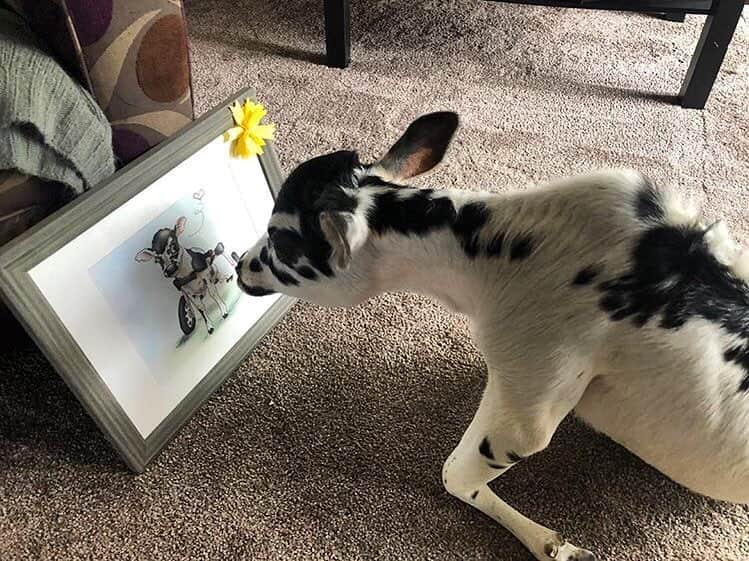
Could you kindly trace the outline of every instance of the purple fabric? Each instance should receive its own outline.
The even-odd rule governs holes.
[[[149,142],[142,136],[132,131],[125,128],[115,126],[113,129],[113,145],[115,153],[124,163],[128,162],[145,152],[150,148]]]
[[[113,11],[113,0],[66,0],[66,5],[74,23],[80,44],[84,47],[91,45],[98,40],[103,37],[110,25]]]

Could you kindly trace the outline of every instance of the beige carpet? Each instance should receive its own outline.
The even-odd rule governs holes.
[[[199,559],[295,560],[370,559],[403,560],[530,560],[529,555],[508,533],[446,494],[439,481],[441,464],[473,414],[485,375],[481,358],[469,341],[466,323],[419,296],[389,295],[347,312],[298,305],[142,476],[130,475],[42,357],[27,342],[10,346],[0,359],[0,559],[186,560]],[[187,3],[197,109],[202,112],[244,85],[255,85],[278,125],[278,148],[285,171],[304,158],[333,149],[356,148],[368,159],[383,151],[419,112],[448,108],[461,112],[463,124],[446,164],[423,184],[499,190],[528,187],[536,181],[614,163],[634,166],[699,198],[711,216],[726,216],[743,242],[749,242],[749,116],[749,26],[742,22],[706,111],[687,111],[671,105],[699,33],[701,18],[690,17],[684,26],[638,15],[531,8],[477,1],[353,1],[353,66],[343,72],[318,65],[323,41],[321,1],[194,0]],[[744,560],[749,558],[749,508],[706,501],[680,488],[613,443],[569,419],[546,450],[496,483],[500,495],[525,513],[611,561],[693,560]]]

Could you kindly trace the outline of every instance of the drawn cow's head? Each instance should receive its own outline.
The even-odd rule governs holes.
[[[177,238],[184,232],[187,219],[184,216],[177,219],[174,228],[163,228],[157,231],[153,237],[151,247],[142,249],[135,257],[136,262],[141,262],[154,261],[161,266],[164,276],[168,278],[174,278],[179,268],[182,252],[182,248]]]

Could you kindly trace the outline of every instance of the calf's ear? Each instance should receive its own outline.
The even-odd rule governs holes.
[[[184,232],[187,220],[186,217],[182,216],[177,219],[174,230],[175,230],[176,235],[179,236]]]
[[[365,219],[361,218],[350,212],[334,211],[322,211],[319,216],[320,227],[326,239],[332,248],[332,256],[337,267],[344,270],[348,268],[352,259],[352,255],[361,247],[366,239],[368,230]]]
[[[154,253],[149,249],[145,248],[147,249],[143,249],[136,254],[135,259],[138,262],[145,262],[152,261],[154,257]]]
[[[428,171],[438,164],[443,158],[459,123],[457,114],[453,112],[436,112],[421,116],[412,123],[398,141],[394,144],[383,158],[372,168],[371,173],[383,178],[387,181],[398,183]]]

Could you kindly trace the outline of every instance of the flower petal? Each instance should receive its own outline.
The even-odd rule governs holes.
[[[268,112],[263,105],[255,102],[248,98],[242,103],[236,102],[230,106],[233,118],[237,126],[228,129],[223,136],[225,141],[234,141],[231,147],[231,154],[236,157],[245,158],[263,154],[263,148],[266,144],[265,139],[270,140],[274,138],[276,124],[259,124]]]
[[[263,125],[258,125],[251,130],[250,132],[254,135],[260,138],[268,139],[272,140],[274,137],[276,125],[274,124],[265,124]]]
[[[223,136],[225,142],[236,140],[240,136],[244,130],[242,127],[236,126],[226,131]]]
[[[249,108],[245,107],[245,118],[242,124],[247,128],[251,128],[258,125],[262,118],[267,114],[266,110],[261,106],[255,105]]]
[[[252,141],[256,146],[261,147],[265,145],[265,140],[261,137],[257,136],[251,132],[250,131],[249,136],[250,136]]]
[[[244,116],[241,105],[237,102],[229,107],[232,113],[235,124],[241,126],[243,122],[243,118]]]
[[[232,146],[232,156],[236,158],[245,158],[246,156],[245,151],[241,142],[238,139]]]

